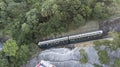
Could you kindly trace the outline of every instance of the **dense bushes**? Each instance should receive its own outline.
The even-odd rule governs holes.
[[[61,1],[55,0],[18,0],[9,0],[11,1],[4,0],[0,0],[0,6],[1,12],[0,17],[0,23],[2,23],[2,25],[0,25],[1,29],[8,28],[6,29],[12,31],[10,32],[12,36],[16,41],[17,39],[18,44],[24,43],[28,43],[31,41],[37,42],[40,40],[44,40],[42,39],[52,35],[56,36],[56,35],[61,33],[64,32],[68,31],[73,28],[75,29],[76,28],[85,24],[85,20],[86,21],[90,19],[102,19],[106,18],[113,13],[108,11],[112,10],[110,8],[110,5],[113,3],[112,0],[105,1],[93,0],[59,0]],[[107,3],[108,1],[109,3],[109,4]],[[106,9],[107,8],[108,8],[110,9]]]
[[[21,45],[19,48],[18,45],[17,46],[16,41],[12,39],[8,39],[10,40],[7,40],[4,44],[3,50],[0,51],[0,60],[1,64],[0,62],[0,67],[18,67],[23,64],[25,64],[30,57],[31,56],[30,52],[31,53],[27,45]]]

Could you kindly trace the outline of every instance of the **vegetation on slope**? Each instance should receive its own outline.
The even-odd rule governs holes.
[[[85,53],[84,49],[81,49],[80,52],[80,54],[82,57],[80,60],[81,63],[87,63],[88,61],[88,56],[86,52]]]
[[[108,51],[102,50],[98,52],[100,62],[103,64],[105,64],[109,63],[110,60],[107,52]]]
[[[107,18],[113,14],[111,10],[111,5],[113,5],[113,1],[111,0],[103,1],[105,0],[59,0],[61,1],[55,0],[0,0],[0,34],[3,35],[7,35],[11,36],[12,40],[8,41],[3,45],[7,45],[6,46],[2,48],[5,50],[1,51],[0,58],[0,62],[5,61],[5,65],[4,63],[0,63],[0,67],[6,67],[8,66],[17,67],[25,63],[28,59],[31,54],[33,54],[35,47],[37,50],[35,43],[38,43],[38,41],[46,39],[46,38],[51,36],[55,37],[63,32],[66,32],[73,28],[70,27],[73,27],[74,29],[85,24],[86,22],[87,21],[91,19],[99,19],[101,20]],[[9,53],[8,49],[12,49],[15,54],[11,55],[7,54]],[[11,45],[15,47],[12,48],[10,47]],[[16,46],[13,45],[18,45]],[[11,48],[8,48],[9,47]]]
[[[103,64],[108,64],[110,62],[110,58],[106,50],[105,49],[103,50],[99,50],[101,45],[103,45],[109,48],[114,51],[118,49],[119,47],[120,49],[120,40],[119,42],[120,38],[120,33],[118,32],[110,32],[110,34],[113,38],[113,40],[111,41],[106,40],[100,41],[96,41],[94,42],[95,46],[95,48],[97,48],[100,62]],[[113,67],[119,67],[120,65],[119,66],[120,62],[120,58],[116,58],[114,62]]]

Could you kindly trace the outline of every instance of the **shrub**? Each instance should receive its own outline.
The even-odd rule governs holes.
[[[110,59],[107,52],[104,50],[102,50],[98,52],[100,62],[103,64],[107,64],[110,60]]]
[[[82,56],[82,59],[80,59],[81,64],[82,63],[87,63],[88,62],[87,57],[88,59],[87,53],[85,53],[85,52],[82,48],[80,51],[80,55]]]

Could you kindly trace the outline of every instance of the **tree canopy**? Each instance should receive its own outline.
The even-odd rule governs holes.
[[[55,0],[0,0],[0,18],[0,25],[1,29],[3,29],[5,28],[10,31],[11,35],[18,43],[22,43],[24,42],[28,43],[31,41],[37,42],[40,40],[41,40],[46,37],[51,35],[55,35],[59,34],[63,32],[70,31],[68,30],[73,29],[70,27],[72,27],[76,28],[85,24],[85,21],[95,19],[102,19],[106,18],[112,14],[112,12],[108,12],[112,9],[110,9],[110,5],[114,2],[111,0],[74,0],[59,0],[61,1]],[[20,42],[17,41],[19,40]],[[29,36],[26,36],[27,35]]]
[[[111,6],[114,3],[113,0],[0,0],[0,33],[2,29],[3,32],[8,35],[12,38],[5,42],[5,44],[3,48],[3,51],[1,51],[0,56],[0,67],[5,67],[9,66],[9,61],[10,59],[12,62],[12,67],[17,67],[21,65],[22,64],[26,63],[26,62],[31,54],[32,50],[34,50],[35,45],[33,45],[39,41],[52,37],[53,38],[60,34],[64,32],[68,32],[69,30],[78,28],[78,27],[82,26],[87,22],[85,21],[94,20],[102,20],[106,18],[107,18],[113,14]],[[86,62],[86,57],[82,58],[83,62]],[[8,60],[7,56],[8,57],[11,58]],[[4,64],[3,60],[6,63]],[[32,43],[34,43],[34,44],[30,45]],[[3,63],[1,63],[2,61]]]

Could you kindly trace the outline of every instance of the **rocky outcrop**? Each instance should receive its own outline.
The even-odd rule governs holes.
[[[116,17],[118,18],[110,19],[100,23],[99,25],[100,29],[104,31],[105,35],[106,34],[110,31],[114,31],[112,30],[119,32],[120,32],[120,17]]]
[[[71,50],[67,48],[54,48],[50,49],[40,52],[39,56],[34,58],[27,63],[24,67],[35,67],[35,65],[39,63],[41,59],[42,60],[51,61],[49,62],[57,67],[94,67],[94,64],[101,65],[103,67],[111,67],[111,66],[116,58],[120,58],[120,49],[118,49],[114,51],[113,51],[109,48],[107,48],[105,46],[101,46],[101,47],[105,47],[105,48],[100,48],[100,50],[105,50],[107,51],[109,56],[110,56],[110,63],[108,64],[101,64],[99,60],[99,57],[97,53],[98,53],[98,50],[95,50],[95,48],[91,46],[92,47],[83,47],[75,48]],[[82,57],[80,54],[79,50],[82,49],[84,49],[88,56],[87,60],[89,61],[86,63],[82,63],[79,61]]]

